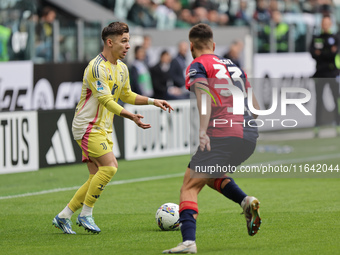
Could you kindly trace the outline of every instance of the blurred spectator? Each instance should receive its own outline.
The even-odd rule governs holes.
[[[331,1],[322,1],[322,5],[321,3],[318,7],[318,12],[319,12],[324,15],[330,15],[332,11],[332,10],[334,7]]]
[[[132,91],[133,91],[138,94],[150,97],[152,97],[154,93],[153,94],[153,90],[152,83],[150,73],[148,68],[144,62],[145,58],[145,49],[141,46],[136,46],[135,49],[135,59],[130,68],[130,83]]]
[[[193,17],[191,11],[188,9],[182,9],[180,12],[176,22],[176,27],[181,28],[190,28],[192,25]]]
[[[43,8],[41,17],[37,26],[36,27],[36,56],[37,58],[41,58],[48,62],[53,60],[53,23],[56,18],[56,12],[52,7],[48,7],[48,6]]]
[[[191,7],[191,0],[180,0],[180,2],[182,6],[182,8],[187,9]]]
[[[144,62],[149,68],[150,66],[150,56],[149,58],[150,53],[150,49],[152,42],[152,37],[149,35],[144,35],[143,38],[143,42],[142,47],[144,48],[145,52],[145,57]]]
[[[168,93],[168,87],[170,79],[169,71],[170,67],[171,60],[171,56],[168,51],[165,50],[161,53],[160,57],[160,61],[154,66],[150,69],[150,73],[151,75],[154,92],[154,97],[156,98],[170,100],[177,99],[176,96],[172,95]]]
[[[36,35],[30,31],[30,22],[38,23],[39,19],[37,12],[37,0],[33,0],[31,1],[19,1],[13,2],[13,6],[9,8],[1,9],[0,7],[0,18],[2,25],[10,29],[11,33],[9,41],[7,45],[7,52],[10,60],[22,60],[33,59],[33,53],[30,46],[35,42]]]
[[[210,0],[195,0],[193,4],[192,5],[192,9],[194,9],[198,7],[202,7],[206,9],[207,11],[211,10],[215,10],[217,11],[219,6],[218,4]]]
[[[116,0],[91,0],[95,2],[96,2],[109,10],[114,11],[116,2]]]
[[[310,0],[308,1],[300,1],[301,9],[304,11],[302,12],[309,13],[315,13],[317,10],[317,6],[318,4],[316,0]]]
[[[257,0],[256,5],[256,10],[254,13],[253,17],[257,22],[262,23],[268,24],[270,20],[271,16],[269,10],[268,11],[267,1],[265,0]]]
[[[156,27],[157,22],[153,15],[152,11],[151,10],[152,4],[151,0],[136,0],[134,4],[132,5],[130,10],[128,12],[127,16],[127,20],[131,21],[132,22],[136,25],[144,27]]]
[[[284,12],[289,13],[301,13],[302,11],[300,7],[299,0],[286,0],[284,1],[285,5]]]
[[[237,40],[233,41],[229,48],[228,52],[224,54],[224,56],[222,57],[229,59],[236,65],[239,67],[241,67],[240,60],[240,56],[244,46],[243,42],[240,40]]]
[[[209,25],[213,27],[215,26],[219,26],[220,17],[218,11],[211,9],[213,10],[209,10],[207,14],[208,22]]]
[[[4,26],[0,25],[0,61],[8,61],[9,59],[8,46],[11,34],[11,29]]]
[[[208,12],[206,8],[202,7],[195,7],[197,8],[193,9],[194,19],[194,24],[200,23],[204,23],[209,24],[208,16]]]
[[[338,109],[339,88],[339,84],[336,80],[336,78],[339,74],[339,68],[336,63],[336,59],[337,57],[339,40],[337,36],[331,32],[332,22],[332,18],[328,15],[324,15],[321,22],[321,27],[322,31],[321,34],[313,37],[310,47],[311,56],[315,59],[316,63],[316,71],[313,76],[315,79],[316,108],[315,136],[318,136],[319,128],[322,123],[321,119],[322,109],[324,108],[323,99],[323,94],[325,86],[329,84],[334,102],[335,107],[334,110],[334,119],[336,123],[337,127],[338,135],[340,135],[340,114]]]
[[[251,23],[252,18],[248,15],[247,10],[248,6],[248,2],[245,0],[241,0],[240,2],[239,9],[236,13],[235,16],[232,17],[232,24],[236,25],[237,26],[249,26]]]
[[[166,0],[163,2],[165,3],[158,6],[155,11],[155,15],[157,20],[157,28],[162,30],[167,29],[174,29],[176,24],[177,16],[175,12],[179,11],[181,8],[180,2],[177,0]]]
[[[270,0],[269,3],[269,5],[268,10],[271,15],[274,11],[280,11],[279,6],[279,4],[277,0]]]
[[[170,93],[179,96],[183,95],[183,93],[186,94],[185,85],[185,71],[187,66],[186,59],[187,53],[189,48],[189,44],[185,41],[181,41],[178,45],[178,52],[177,56],[171,61],[170,69],[169,72],[173,82],[173,87],[170,91]]]
[[[288,43],[289,25],[286,23],[282,21],[282,16],[280,11],[273,11],[272,14],[272,20],[274,28],[274,33],[276,41],[276,51],[279,52],[288,52]],[[265,35],[264,38],[263,36],[264,41],[262,45],[262,49],[260,49],[260,52],[269,52],[270,50],[270,35],[272,32],[272,28],[270,24],[269,25],[265,25],[263,31]]]
[[[221,27],[222,26],[228,25],[229,21],[229,16],[225,13],[219,13],[219,19],[218,23]]]
[[[119,19],[119,20],[128,18],[127,17],[127,15],[132,6],[135,2],[135,0],[115,0],[115,4],[114,11],[115,18]]]

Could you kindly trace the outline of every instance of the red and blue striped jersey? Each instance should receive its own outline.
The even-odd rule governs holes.
[[[213,137],[238,137],[255,142],[258,136],[258,132],[256,123],[253,119],[252,115],[248,108],[248,90],[251,86],[244,71],[237,66],[229,59],[222,58],[213,54],[204,54],[193,60],[191,64],[187,67],[186,74],[186,87],[189,91],[191,87],[196,83],[207,84],[211,98],[211,113],[207,135]],[[234,112],[235,110],[241,111],[241,113]]]

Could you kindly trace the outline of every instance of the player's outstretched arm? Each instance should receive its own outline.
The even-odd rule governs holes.
[[[168,102],[164,100],[154,99],[154,100],[153,104],[157,107],[159,107],[164,110],[166,111],[168,108],[169,113],[174,110]]]
[[[145,129],[151,128],[151,126],[152,125],[143,123],[141,119],[142,119],[145,117],[140,114],[134,114],[130,112],[125,109],[122,109],[121,113],[120,111],[120,116],[127,118],[135,122],[138,127]]]
[[[162,100],[145,97],[146,96],[137,95],[135,101],[135,105],[148,105],[146,104],[157,106],[155,107],[159,107],[164,110],[168,110],[169,112],[170,113],[173,109],[169,103],[166,100]]]
[[[138,114],[134,114],[128,111],[121,106],[116,102],[112,100],[112,97],[110,100],[110,96],[99,97],[99,102],[103,104],[108,110],[117,115],[120,116],[127,118],[135,122],[137,126],[142,127],[140,128],[147,129],[151,127],[151,125],[150,124],[146,124],[141,121],[142,118],[144,118],[142,115]]]

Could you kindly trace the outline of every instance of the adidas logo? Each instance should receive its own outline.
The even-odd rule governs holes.
[[[70,133],[65,114],[62,114],[57,122],[57,129],[52,137],[51,142],[52,140],[52,145],[49,149],[46,155],[46,161],[47,163],[52,165],[53,164],[71,163],[76,161],[75,153],[74,152]]]

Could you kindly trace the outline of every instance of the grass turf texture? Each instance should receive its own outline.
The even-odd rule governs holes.
[[[75,225],[76,213],[73,217],[73,228],[78,235],[66,235],[52,226],[52,219],[66,204],[73,195],[75,190],[64,191],[48,194],[0,200],[0,240],[1,254],[160,254],[162,250],[174,247],[181,241],[180,231],[166,232],[159,230],[154,218],[155,212],[160,205],[166,202],[178,203],[179,191],[183,177],[172,178],[107,186],[103,194],[96,204],[94,211],[95,221],[102,231],[99,235],[90,234]],[[244,217],[239,206],[207,187],[202,190],[198,200],[200,212],[197,227],[198,254],[337,254],[340,248],[338,238],[340,207],[339,200],[340,180],[335,178],[237,178],[235,180],[244,191],[259,198],[261,202],[262,227],[258,234],[253,237],[247,235]],[[80,186],[87,178],[86,165],[73,165],[45,169],[35,172],[4,175],[0,175],[0,196],[5,196],[58,188]],[[256,152],[245,164],[251,164],[281,160],[296,160],[302,163],[317,163],[340,164],[339,158],[303,162],[304,158],[340,153],[340,138],[335,138],[274,142],[259,142],[259,144],[289,145],[295,150],[288,154],[262,153]],[[118,173],[113,180],[121,180],[180,173],[185,171],[189,156],[172,157],[134,161],[120,161]]]

